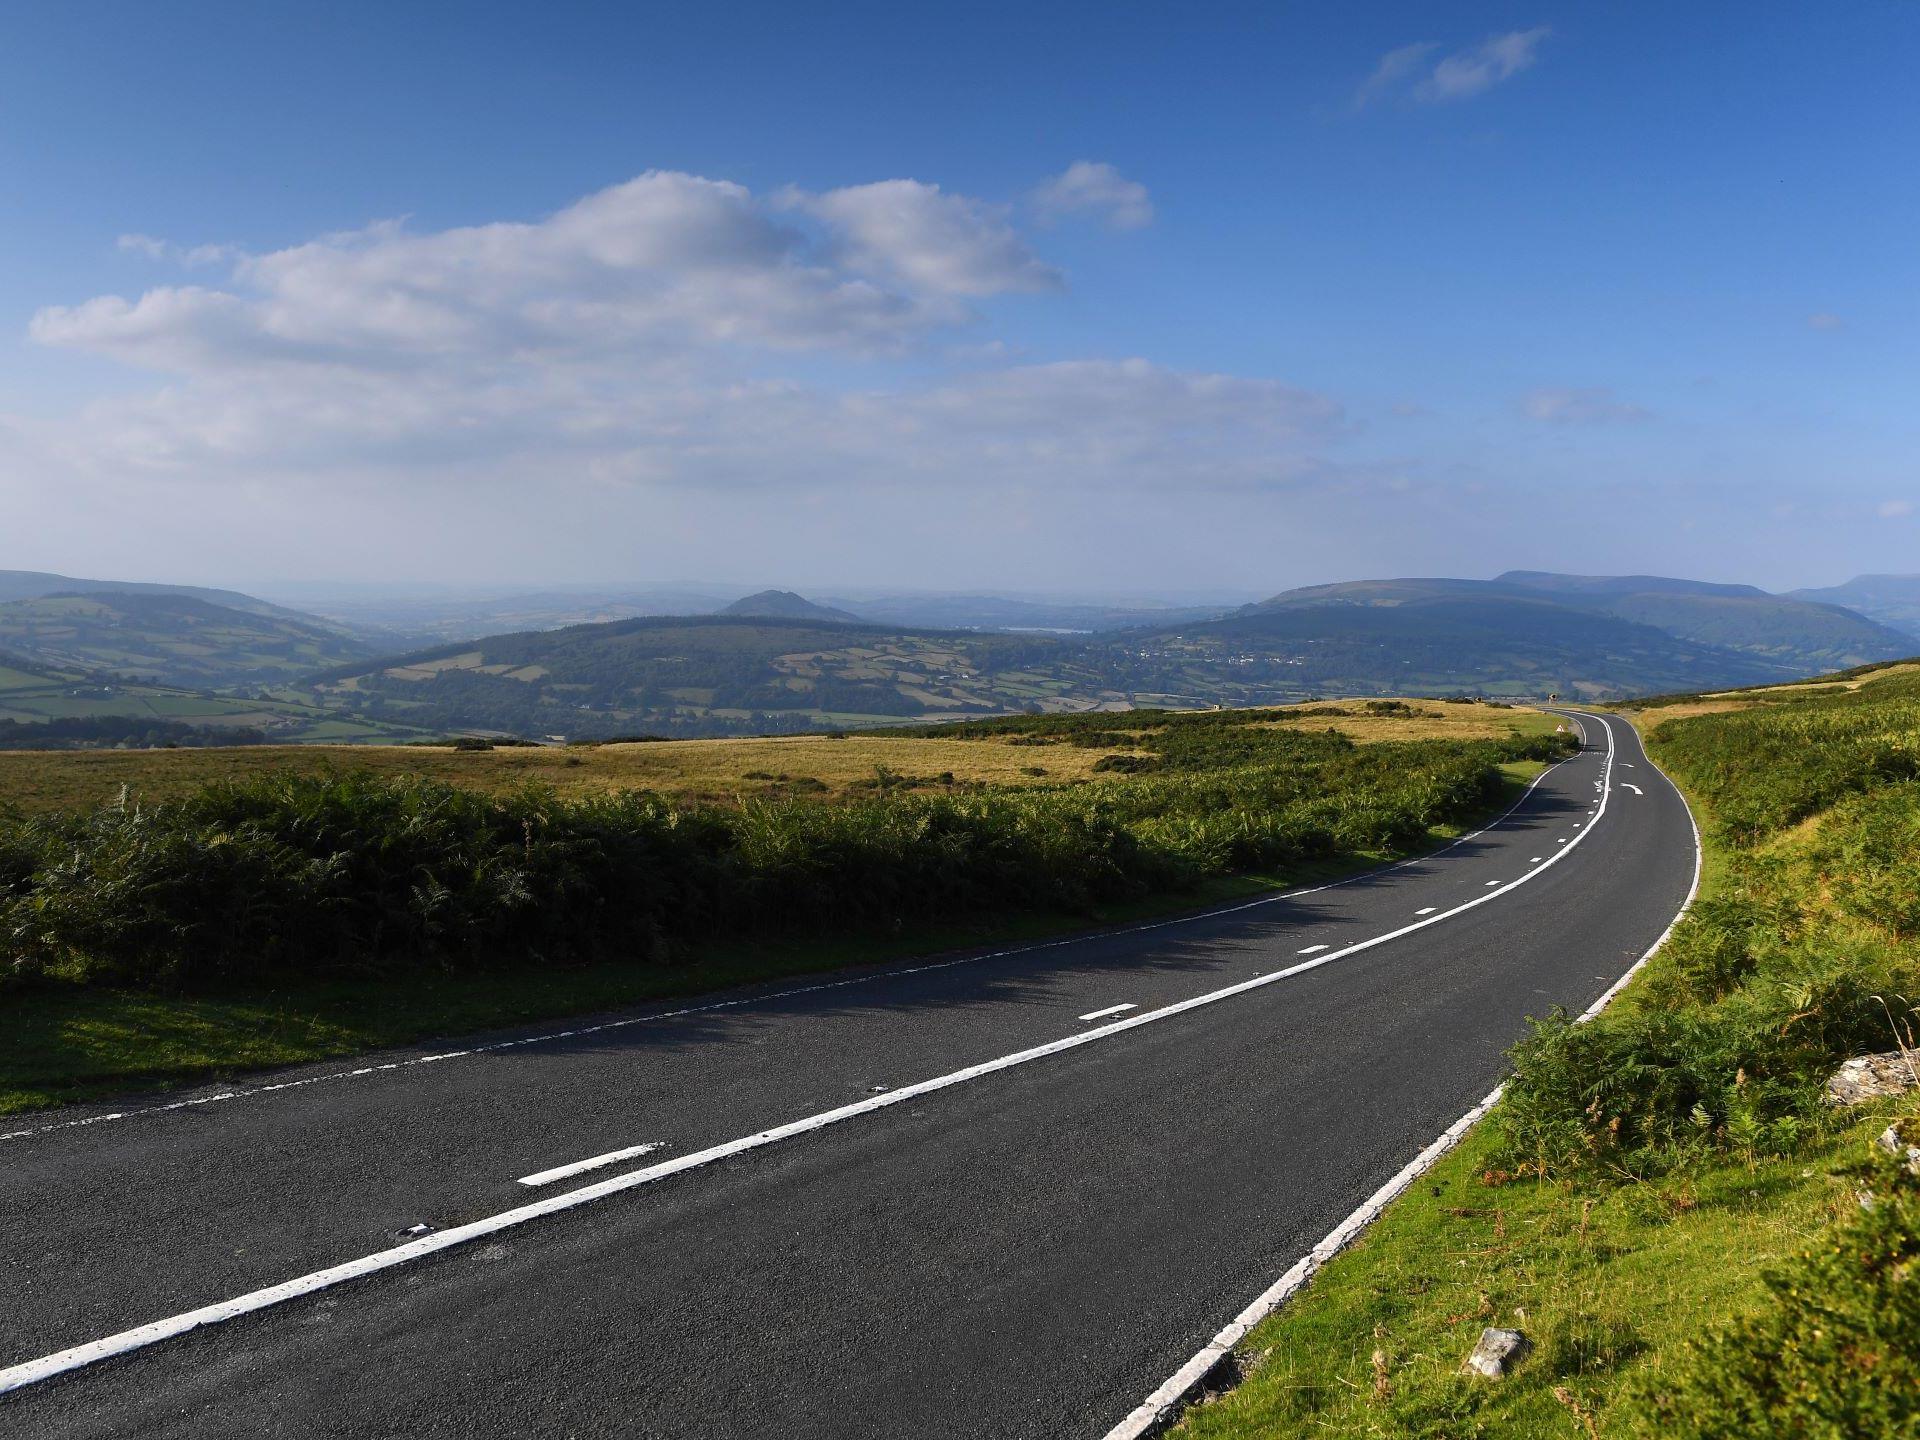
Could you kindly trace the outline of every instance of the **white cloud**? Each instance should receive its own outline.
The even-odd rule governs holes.
[[[1905,518],[1912,515],[1916,508],[1912,501],[1904,499],[1893,499],[1882,502],[1877,508],[1877,514],[1880,518],[1889,519]]]
[[[594,194],[541,222],[502,222],[421,234],[387,221],[268,254],[232,256],[227,287],[162,286],[134,300],[111,296],[40,310],[30,324],[34,339],[188,374],[265,365],[341,365],[392,370],[465,357],[574,358],[617,351],[656,356],[720,346],[884,350],[970,318],[962,300],[1061,284],[990,205],[912,181],[893,181],[766,203],[736,184],[669,172],[651,172]],[[125,249],[165,257],[205,255],[146,237],[127,237]]]
[[[124,253],[137,254],[150,261],[173,264],[189,268],[224,264],[238,257],[238,251],[232,246],[212,244],[183,248],[149,235],[134,233],[118,236],[117,248]]]
[[[1352,99],[1356,109],[1393,93],[1409,80],[1429,54],[1438,47],[1435,42],[1418,42],[1387,52],[1378,63],[1366,82],[1359,87]]]
[[[1845,328],[1845,322],[1838,314],[1823,311],[1810,314],[1805,322],[1809,328],[1819,331],[1837,331]]]
[[[1521,399],[1521,410],[1529,418],[1545,423],[1560,425],[1635,422],[1651,418],[1650,412],[1639,406],[1619,399],[1612,390],[1604,387],[1580,388],[1549,388],[1535,389]]]
[[[95,353],[165,375],[164,385],[102,397],[73,415],[32,425],[35,450],[73,473],[217,482],[322,494],[328,484],[392,486],[663,487],[675,490],[905,485],[1139,488],[1270,487],[1313,473],[1320,447],[1345,433],[1337,405],[1277,381],[1169,370],[1140,359],[1021,364],[969,307],[984,297],[1054,289],[1062,283],[994,205],[913,180],[759,197],[730,182],[653,171],[586,197],[549,218],[420,232],[386,221],[265,254],[236,256],[220,283],[159,285],[134,298],[106,295],[37,312],[30,331],[40,343]],[[885,363],[909,355],[912,371]]]
[[[1004,209],[915,180],[891,180],[812,194],[790,192],[789,203],[826,222],[839,239],[838,258],[852,269],[936,294],[977,297],[1012,292],[1054,289],[1064,284],[1060,273],[1037,258],[1007,222]]]
[[[1548,26],[1497,34],[1469,48],[1442,57],[1429,68],[1426,61],[1439,46],[1431,41],[1402,46],[1383,56],[1368,79],[1356,91],[1353,102],[1355,109],[1402,92],[1422,102],[1448,102],[1477,96],[1535,64],[1539,47],[1551,32]]]
[[[1065,172],[1046,181],[1032,193],[1033,208],[1044,222],[1051,223],[1073,216],[1091,215],[1115,230],[1140,229],[1153,223],[1154,209],[1146,186],[1128,179],[1112,164],[1079,160],[1070,165]]]

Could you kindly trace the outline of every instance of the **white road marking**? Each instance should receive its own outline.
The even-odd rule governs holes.
[[[1303,955],[1316,953],[1330,948],[1326,943],[1320,943],[1300,949],[1297,953]]]
[[[1542,857],[1530,857],[1530,863],[1540,863]]]
[[[427,1055],[190,1098],[132,1110],[55,1121],[0,1134],[0,1142],[21,1140],[59,1131],[174,1112],[210,1104],[311,1087],[315,1085],[591,1035],[644,1024],[758,1004],[1095,941],[1151,931],[1229,915],[1346,886],[1426,863],[1496,828],[1525,804],[1531,793],[1553,771],[1582,757],[1577,755],[1551,765],[1534,779],[1511,807],[1487,827],[1420,856],[1315,886],[1267,895],[1210,910],[1118,929],[1070,936],[919,965],[892,967],[873,973],[663,1011]]]
[[[1082,1015],[1077,1018],[1083,1021],[1102,1018],[1138,1008],[1137,1004],[1130,1002],[1112,1006]]]
[[[1496,886],[1503,883],[1496,879],[1485,882],[1488,887]]]
[[[1159,1431],[1173,1418],[1223,1358],[1259,1324],[1310,1282],[1315,1273],[1375,1220],[1384,1209],[1443,1156],[1497,1103],[1504,1091],[1503,1084],[1493,1090],[1377,1190],[1165,1382],[1107,1433],[1103,1440],[1140,1440]],[[1581,1024],[1594,1018],[1667,942],[1697,896],[1704,857],[1698,827],[1689,810],[1696,850],[1692,887],[1672,922],[1652,946],[1578,1018]],[[1612,726],[1601,716],[1608,729],[1611,755]]]
[[[1272,985],[1432,926],[1502,897],[1572,853],[1572,846],[1541,867],[1444,912],[1277,971],[865,1099],[508,1210],[277,1284],[149,1323],[0,1370],[0,1395],[95,1363],[377,1273],[551,1215],[562,1213],[684,1172],[1123,1033]],[[1605,719],[1609,741],[1604,773],[1610,774],[1614,751],[1611,727]]]
[[[519,1178],[518,1183],[524,1186],[536,1187],[642,1155],[661,1148],[665,1142],[646,1142]]]
[[[1637,795],[1644,795],[1644,791],[1638,786],[1628,782],[1622,782],[1624,787],[1632,791]]]
[[[1437,907],[1432,906],[1428,906],[1418,909],[1415,913],[1418,915],[1427,915],[1433,913]]]

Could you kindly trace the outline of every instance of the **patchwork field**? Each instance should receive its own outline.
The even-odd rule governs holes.
[[[259,732],[292,743],[342,743],[409,738],[414,734],[402,726],[371,720],[281,696],[218,695],[160,685],[117,681],[51,668],[34,670],[0,663],[0,721],[31,725],[49,721],[127,720],[135,730],[143,722]]]

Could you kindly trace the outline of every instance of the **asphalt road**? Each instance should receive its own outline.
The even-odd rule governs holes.
[[[1433,857],[1330,887],[1117,933],[742,992],[555,1035],[556,1026],[443,1051],[403,1051],[175,1097],[163,1108],[65,1111],[6,1122],[0,1152],[0,1385],[0,1435],[227,1436],[1100,1437],[1387,1177],[1491,1088],[1527,1014],[1589,1005],[1656,941],[1682,904],[1694,873],[1694,835],[1683,803],[1622,720],[1586,717],[1587,749],[1549,773],[1504,820]],[[384,1257],[310,1293],[147,1344],[113,1340],[108,1358],[57,1373],[47,1357],[367,1257]],[[421,1226],[481,1232],[432,1254],[388,1264]],[[521,1178],[646,1144],[653,1149],[532,1186]],[[566,1208],[508,1223],[517,1208],[567,1195]]]

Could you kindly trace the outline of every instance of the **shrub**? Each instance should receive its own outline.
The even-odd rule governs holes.
[[[1495,763],[1514,748],[1490,742],[1354,747],[1343,740],[1225,726],[1206,715],[1200,739],[1114,759],[1143,772],[1096,786],[996,790],[919,782],[881,768],[858,796],[835,804],[797,797],[826,787],[811,777],[737,806],[682,804],[636,791],[567,801],[542,788],[493,797],[416,779],[275,777],[210,787],[180,803],[29,820],[0,816],[0,930],[14,978],[196,989],[271,978],[615,958],[665,959],[672,944],[729,933],[895,931],[907,923],[1011,909],[1083,911],[1107,901],[1190,885],[1212,874],[1418,846],[1433,826],[1468,817],[1499,791]]]

